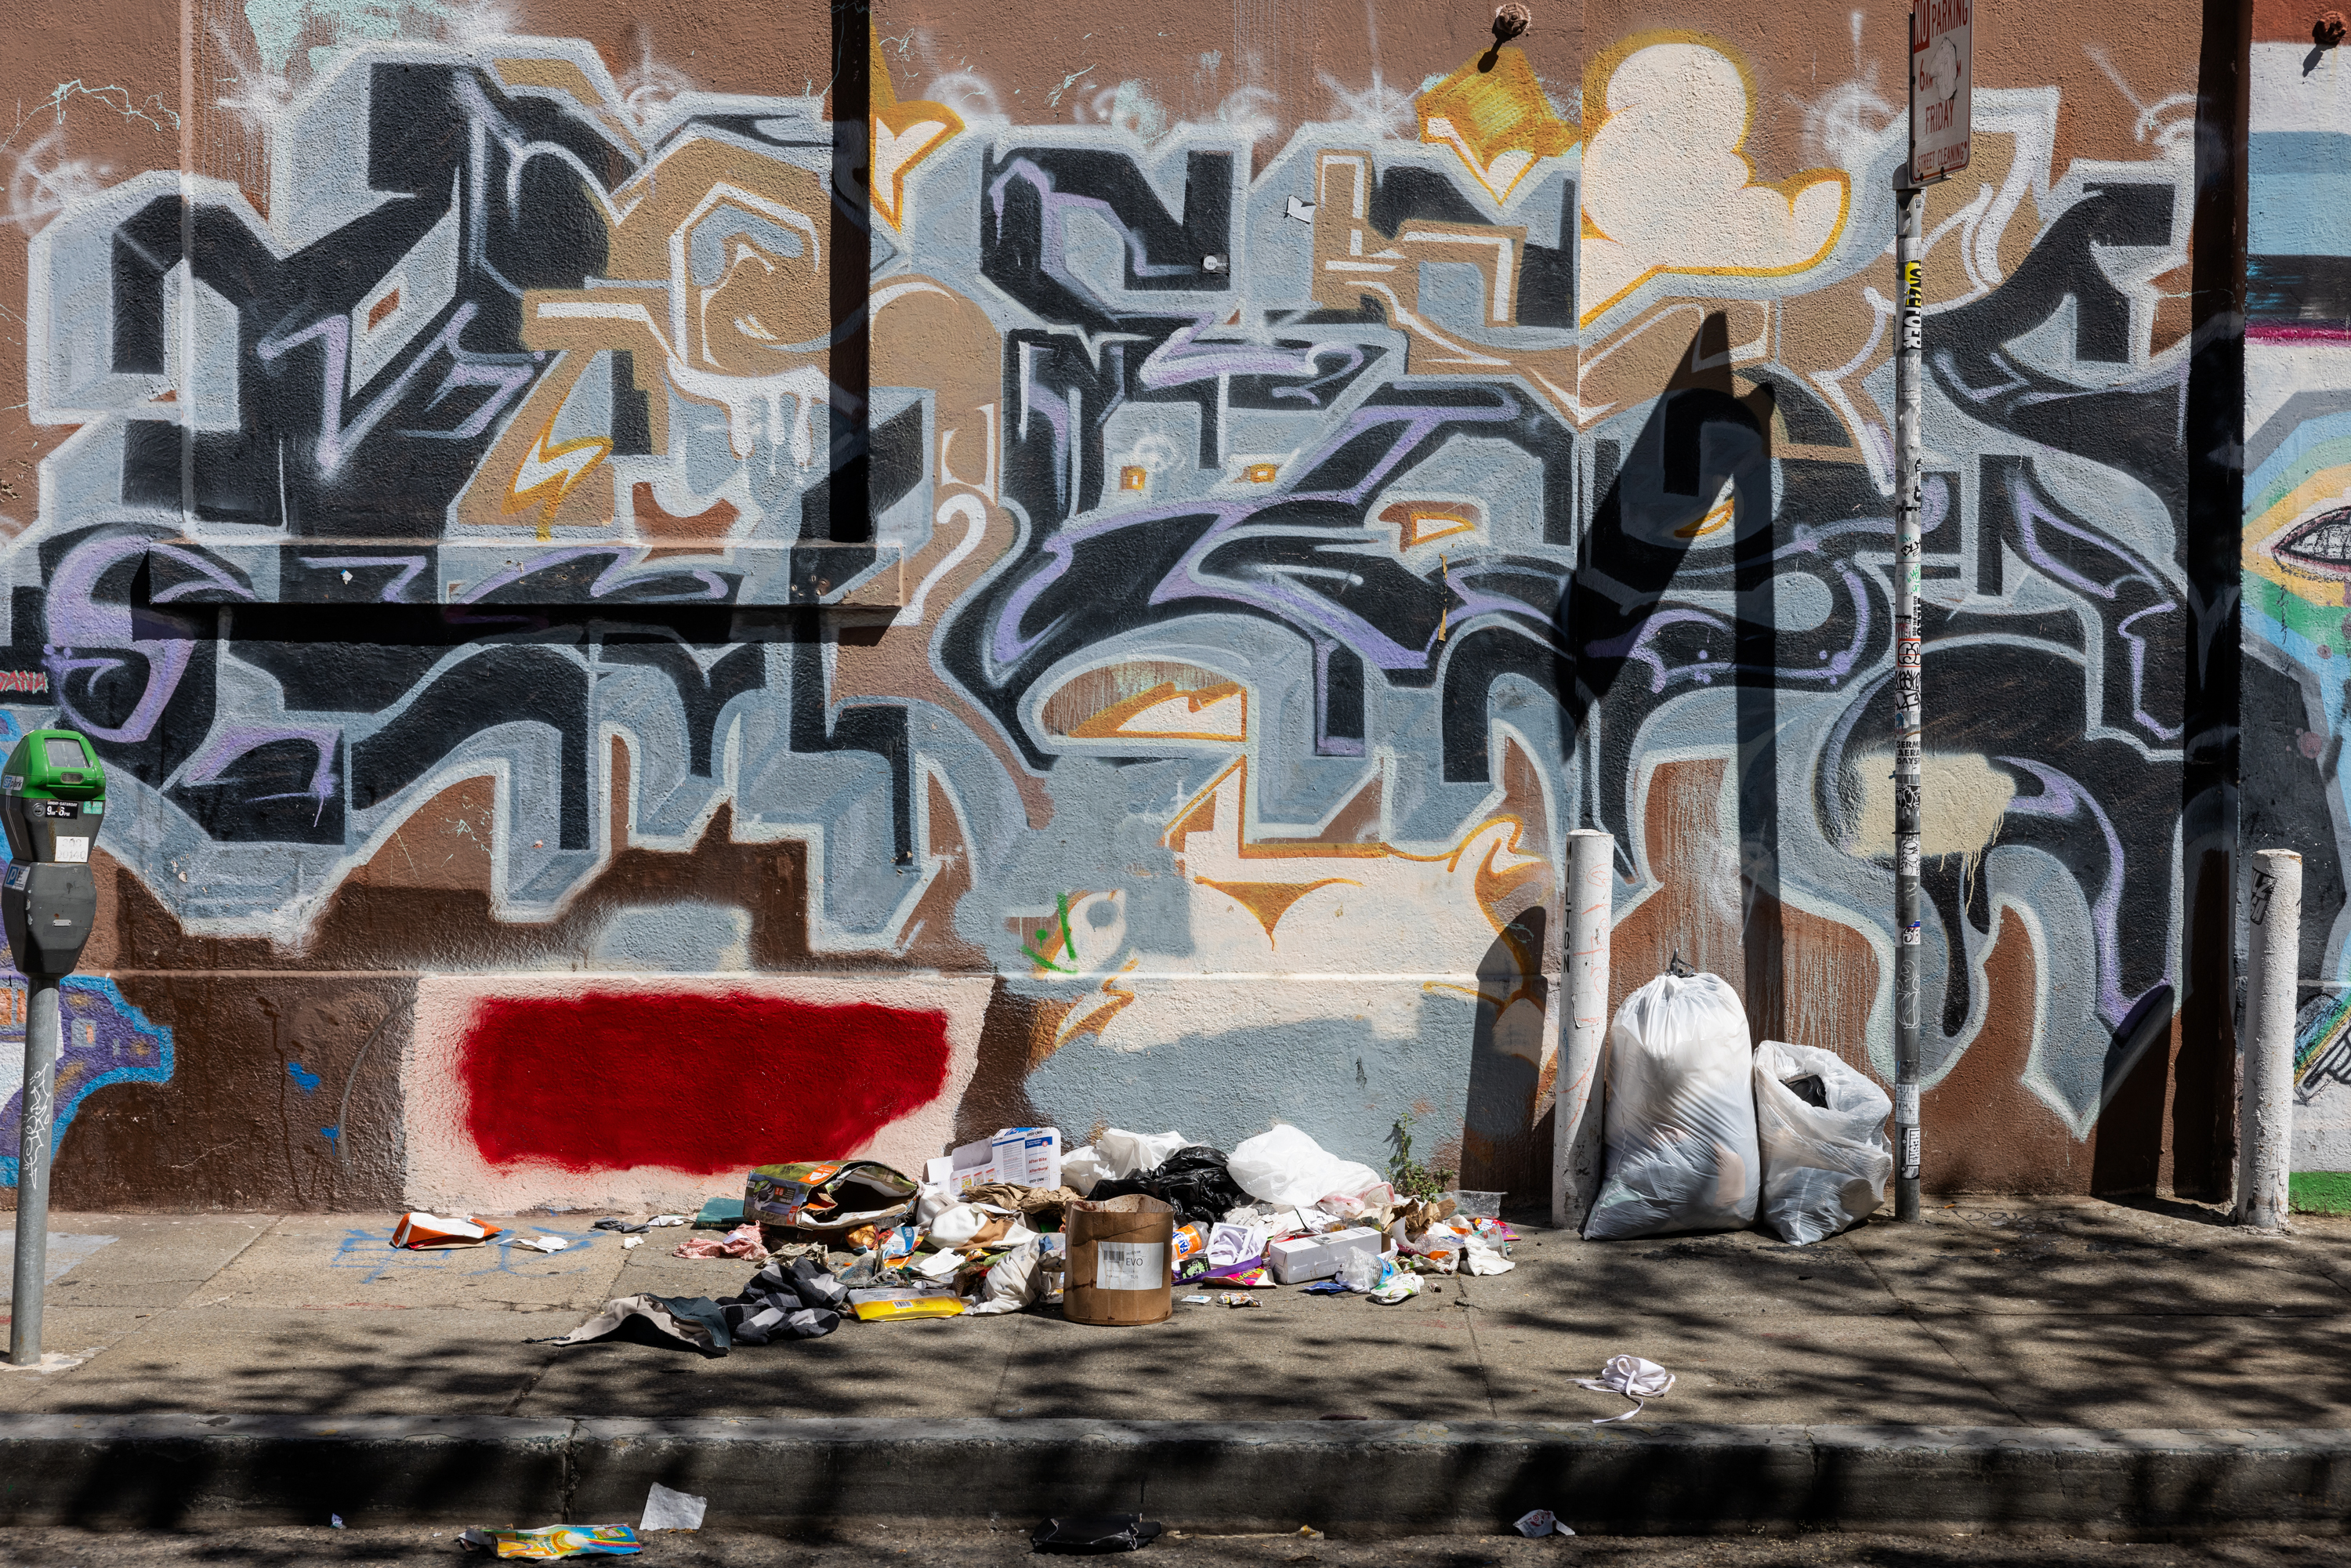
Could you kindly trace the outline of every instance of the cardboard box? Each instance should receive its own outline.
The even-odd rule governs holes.
[[[1324,1234],[1298,1237],[1272,1243],[1268,1249],[1268,1263],[1277,1280],[1283,1284],[1303,1283],[1333,1277],[1340,1272],[1343,1260],[1351,1252],[1362,1252],[1376,1258],[1382,1249],[1382,1233],[1371,1228],[1355,1227]]]
[[[1125,1326],[1161,1322],[1173,1314],[1172,1249],[1175,1211],[1168,1204],[1144,1195],[1126,1195],[1099,1202],[1084,1201],[1070,1204],[1065,1227],[1068,1251],[1063,1308],[1069,1321],[1102,1326]]]
[[[1051,1127],[1025,1127],[1001,1130],[991,1144],[998,1180],[1032,1187],[1053,1189],[1061,1186],[1061,1148],[1059,1130]]]
[[[976,1186],[998,1182],[1050,1189],[1061,1185],[1061,1148],[1059,1130],[1049,1126],[1004,1129],[990,1139],[967,1145],[926,1163],[925,1180],[959,1197]]]
[[[929,1159],[925,1167],[925,1181],[959,1197],[973,1187],[999,1180],[994,1156],[994,1140],[985,1140],[954,1149],[950,1155]]]

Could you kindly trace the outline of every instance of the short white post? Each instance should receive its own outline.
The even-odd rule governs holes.
[[[1613,835],[1602,830],[1583,829],[1569,832],[1565,889],[1565,1009],[1554,1082],[1554,1126],[1552,1221],[1555,1228],[1581,1229],[1596,1197],[1602,1176],[1604,1095],[1602,1082],[1610,984],[1609,949],[1614,883]]]
[[[2248,947],[2240,1116],[2236,1224],[2263,1229],[2280,1228],[2289,1214],[2294,1072],[2300,953],[2302,856],[2291,851],[2271,850],[2256,853],[2248,913]]]

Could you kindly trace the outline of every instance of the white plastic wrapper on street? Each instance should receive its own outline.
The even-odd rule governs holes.
[[[1743,1006],[1730,986],[1718,976],[1703,973],[1689,977],[1660,976],[1630,995],[1616,1014],[1607,1040],[1606,1176],[1583,1233],[1592,1239],[1744,1228],[1757,1217],[1761,1170],[1751,1078],[1751,1043]]]

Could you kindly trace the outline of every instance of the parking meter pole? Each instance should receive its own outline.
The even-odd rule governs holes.
[[[1896,541],[1894,572],[1895,689],[1895,1045],[1896,1218],[1914,1222],[1919,1218],[1922,1129],[1919,1119],[1921,921],[1920,896],[1922,645],[1919,609],[1922,497],[1920,412],[1923,352],[1922,245],[1923,190],[1912,183],[1907,164],[1897,180],[1898,336],[1896,361]]]
[[[54,1115],[54,1081],[59,1049],[60,1025],[58,978],[35,976],[30,981],[25,1046],[25,1068],[15,1229],[9,1361],[19,1367],[40,1363],[47,1234],[48,1190]]]
[[[86,737],[71,730],[38,729],[23,735],[0,768],[0,830],[5,830],[9,861],[0,881],[0,921],[14,967],[29,980],[14,1244],[9,1362],[22,1367],[39,1364],[47,1243],[48,1196],[55,1132],[54,1088],[60,1044],[60,979],[76,968],[98,913],[90,851],[106,812],[104,771]]]

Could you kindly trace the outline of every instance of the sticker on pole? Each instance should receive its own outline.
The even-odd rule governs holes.
[[[1919,183],[1939,180],[1968,166],[1970,156],[1972,68],[1971,28],[1973,0],[1914,0],[1910,86],[1912,176]]]

